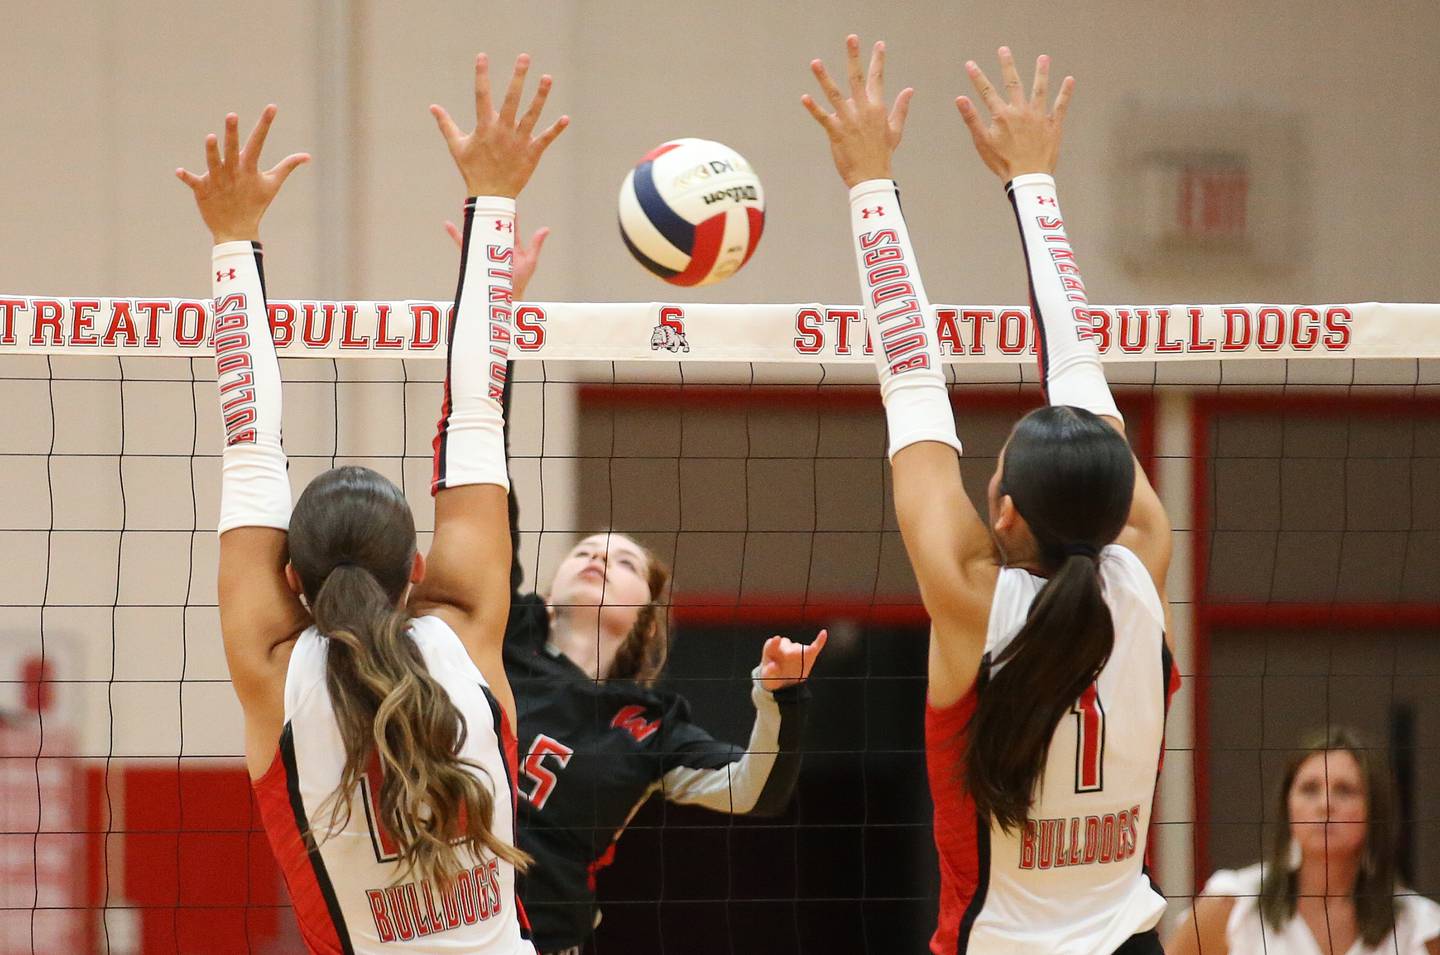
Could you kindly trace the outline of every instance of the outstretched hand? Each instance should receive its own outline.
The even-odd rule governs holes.
[[[215,134],[208,134],[205,145],[207,170],[204,175],[196,175],[183,168],[176,168],[176,176],[192,190],[202,218],[211,231],[215,243],[240,240],[255,241],[259,236],[259,225],[264,213],[292,171],[311,159],[308,153],[291,154],[267,171],[259,170],[259,157],[278,108],[271,103],[263,111],[243,148],[239,146],[237,113],[228,113],[225,123],[223,151]]]
[[[969,97],[958,97],[956,103],[981,158],[1004,182],[1027,173],[1053,174],[1058,161],[1064,119],[1075,82],[1073,77],[1065,76],[1052,108],[1047,108],[1050,57],[1038,56],[1031,94],[1027,100],[1011,51],[1005,46],[998,51],[1007,98],[1002,97],[974,60],[966,63],[967,73],[990,114],[990,124],[986,125]]]
[[[535,232],[527,244],[516,244],[513,254],[512,265],[512,273],[513,297],[515,301],[521,301],[537,267],[542,247],[551,230],[547,227],[542,227]],[[444,224],[445,230],[458,248],[463,248],[463,235],[461,229],[454,222],[447,220]]]
[[[762,650],[760,681],[763,688],[772,692],[802,682],[807,679],[828,639],[828,630],[821,630],[812,643],[805,645],[781,636],[773,636],[766,641]]]
[[[529,180],[546,149],[569,124],[569,117],[563,115],[537,136],[533,134],[552,84],[549,74],[541,76],[537,92],[523,115],[517,116],[530,60],[529,54],[520,54],[500,109],[496,111],[492,103],[487,56],[483,52],[476,57],[475,74],[476,126],[470,134],[463,134],[443,106],[431,105],[430,109],[465,182],[468,195],[516,197]]]
[[[896,97],[892,107],[887,110],[883,86],[885,51],[883,40],[874,44],[867,74],[862,73],[858,37],[852,34],[845,40],[850,96],[845,98],[820,59],[812,60],[811,68],[834,112],[827,112],[807,93],[800,101],[827,133],[835,166],[848,188],[866,180],[891,178],[891,157],[901,140],[913,88],[905,88]]]

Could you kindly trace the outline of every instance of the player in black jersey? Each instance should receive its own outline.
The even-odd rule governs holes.
[[[732,814],[776,815],[788,804],[798,777],[809,689],[804,685],[828,636],[824,630],[807,646],[776,635],[767,641],[752,678],[756,721],[746,747],[718,740],[691,719],[689,703],[680,695],[653,687],[663,671],[667,643],[662,611],[670,573],[656,557],[631,537],[610,531],[581,540],[562,561],[545,596],[522,592],[523,572],[518,557],[518,505],[510,493],[512,539],[517,551],[512,567],[512,607],[504,643],[504,666],[517,701],[519,750],[519,847],[535,858],[519,889],[541,955],[579,955],[599,922],[595,874],[613,859],[617,841],[634,814],[655,791],[668,800]],[[541,230],[515,253],[515,298],[520,300],[548,230]]]
[[[775,815],[787,806],[799,773],[808,691],[804,683],[825,640],[824,631],[809,647],[778,636],[767,641],[751,694],[757,716],[747,747],[718,740],[692,720],[688,703],[678,694],[653,688],[664,660],[659,651],[646,651],[644,645],[663,640],[657,612],[662,589],[650,585],[667,577],[648,552],[626,536],[611,533],[585,538],[563,561],[551,589],[551,600],[516,589],[504,645],[504,665],[517,697],[520,753],[519,845],[536,859],[520,888],[540,952],[580,951],[597,923],[595,873],[612,859],[617,841],[631,817],[654,791],[668,800],[735,814]],[[616,619],[628,615],[633,622],[621,641],[610,639]],[[639,606],[615,597],[639,581]],[[563,593],[572,605],[563,608],[554,598]],[[579,623],[589,624],[588,648]]]

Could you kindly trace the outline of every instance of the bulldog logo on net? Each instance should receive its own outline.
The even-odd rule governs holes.
[[[666,349],[672,353],[690,352],[685,330],[683,309],[677,306],[663,306],[660,311],[660,321],[652,330],[650,345],[652,351]]]

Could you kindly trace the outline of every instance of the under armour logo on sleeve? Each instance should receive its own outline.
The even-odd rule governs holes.
[[[867,219],[873,216],[882,218],[885,214],[883,206],[877,206],[872,208],[862,208],[861,210],[863,219]]]
[[[1057,202],[1055,197],[1042,196],[1038,198],[1038,203],[1043,206],[1046,205],[1053,207],[1057,207]]]
[[[236,270],[232,268],[228,270],[217,270],[215,276],[216,281],[234,280],[236,277]]]
[[[513,221],[508,221],[497,219],[495,221],[495,232],[508,232],[513,234],[514,225]]]

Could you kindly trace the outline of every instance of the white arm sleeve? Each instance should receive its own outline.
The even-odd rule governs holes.
[[[668,757],[675,765],[662,776],[660,788],[666,800],[677,803],[698,805],[719,813],[777,815],[789,804],[799,775],[808,691],[796,686],[780,692],[787,694],[784,706],[773,693],[763,688],[758,665],[752,671],[751,699],[757,715],[744,751],[712,739],[706,734]]]
[[[1025,174],[1006,184],[1022,238],[1029,278],[1032,313],[1039,336],[1039,357],[1042,386],[1050,404],[1080,407],[1099,415],[1122,419],[1109,388],[1094,339],[1085,289],[1060,213],[1054,178],[1045,174]]]
[[[887,420],[890,458],[907,445],[934,440],[961,451],[939,354],[936,331],[902,212],[897,188],[892,180],[867,180],[850,189],[851,223],[860,277],[867,331],[874,353]]]
[[[512,327],[515,200],[501,197],[472,197],[466,201],[463,233],[461,270],[450,327],[443,406],[434,443],[434,471],[431,492],[471,484],[494,484],[509,489],[504,440],[503,400]]]
[[[212,256],[215,325],[214,341],[217,381],[225,440],[222,462],[222,490],[218,533],[247,525],[287,530],[291,507],[287,463],[281,440],[282,402],[280,373],[268,319],[259,242],[237,241],[215,245]]]

